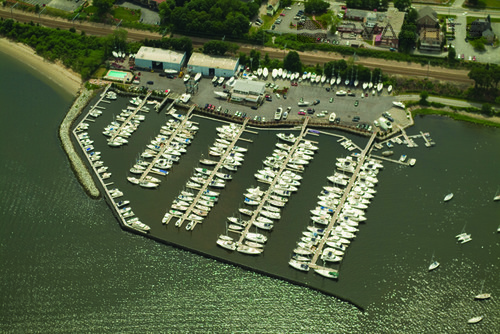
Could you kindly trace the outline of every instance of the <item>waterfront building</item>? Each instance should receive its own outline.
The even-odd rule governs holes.
[[[180,71],[184,64],[186,60],[186,53],[176,51],[157,48],[142,46],[137,53],[135,59],[135,66],[138,68],[163,71],[168,70]]]
[[[250,104],[256,105],[263,100],[264,96],[265,88],[265,83],[256,81],[239,79],[235,81],[234,85],[231,91],[231,101],[238,102],[247,102]]]
[[[191,56],[189,60],[187,65],[188,73],[200,73],[204,76],[214,76],[227,78],[231,77],[235,75],[238,69],[239,65],[239,59],[237,58],[208,55],[194,52]]]

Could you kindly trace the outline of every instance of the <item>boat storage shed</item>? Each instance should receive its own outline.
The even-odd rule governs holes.
[[[149,69],[154,70],[171,70],[180,71],[184,64],[186,59],[186,53],[175,51],[157,48],[142,46],[137,53],[135,59],[135,66],[139,68]]]
[[[188,62],[187,68],[189,73],[202,73],[203,76],[208,76],[212,77],[214,76],[227,78],[236,75],[239,65],[239,58],[233,58],[217,56],[208,55],[200,53],[193,53],[190,58]]]

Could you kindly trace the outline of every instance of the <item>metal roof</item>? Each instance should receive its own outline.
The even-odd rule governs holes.
[[[185,56],[185,51],[184,53],[176,51],[169,50],[157,48],[142,46],[139,50],[136,55],[136,59],[149,60],[157,62],[162,62],[180,64],[183,60]]]
[[[235,70],[238,62],[238,59],[226,57],[208,55],[200,53],[193,53],[189,59],[188,66],[197,66],[209,68],[214,68],[230,70]]]

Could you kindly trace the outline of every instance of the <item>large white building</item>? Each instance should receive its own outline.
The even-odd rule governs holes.
[[[135,66],[139,68],[149,69],[154,70],[171,70],[180,71],[184,64],[186,59],[186,53],[176,51],[168,50],[157,48],[142,46],[137,53],[135,59]]]
[[[241,79],[235,81],[231,91],[231,101],[238,102],[249,102],[252,104],[258,104],[263,99],[265,91],[265,82],[254,81],[245,79]]]
[[[212,76],[223,77],[228,78],[236,74],[239,66],[239,59],[219,56],[215,56],[198,53],[193,53],[190,58],[187,65],[188,73],[192,74],[197,73],[202,73],[203,76]]]

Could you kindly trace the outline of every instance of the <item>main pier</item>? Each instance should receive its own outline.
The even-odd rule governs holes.
[[[179,125],[175,128],[173,132],[162,145],[160,150],[159,150],[157,155],[153,157],[153,159],[147,167],[142,174],[139,179],[139,183],[143,182],[145,178],[150,172],[153,167],[162,156],[166,150],[170,148],[170,145],[175,138],[178,133],[183,130],[185,125],[189,119],[193,110],[195,106],[193,105],[188,111],[184,118],[181,121]]]
[[[241,233],[239,240],[239,244],[242,244],[247,234],[260,213],[263,207],[273,190],[276,183],[280,179],[276,176],[270,184],[268,189],[262,197],[262,199],[253,213],[245,228]],[[294,143],[287,156],[283,162],[281,166],[276,175],[281,175],[284,170],[288,168],[287,165],[288,162],[291,158],[294,152],[307,133],[306,131],[309,118],[310,117],[306,117],[302,126],[301,131]]]
[[[314,253],[309,265],[312,268],[322,268],[316,264],[319,256],[321,255],[324,246],[331,232],[335,226],[339,215],[347,198],[349,195],[353,186],[357,179],[361,168],[365,160],[367,154],[371,148],[372,144],[376,137],[376,133],[373,133],[369,140],[367,144],[359,156],[355,171],[350,179],[348,184],[345,188],[344,192],[329,223],[321,240]]]
[[[226,160],[227,157],[231,154],[234,147],[244,131],[245,131],[245,127],[249,119],[245,119],[238,132],[228,146],[226,150],[218,162],[214,167],[211,173],[206,180],[202,187],[198,189],[196,196],[191,204],[182,216],[180,216],[177,225],[181,226],[184,221],[190,214],[194,208],[198,203],[201,197],[205,192],[215,176]],[[193,220],[194,224],[193,229],[199,221]]]

